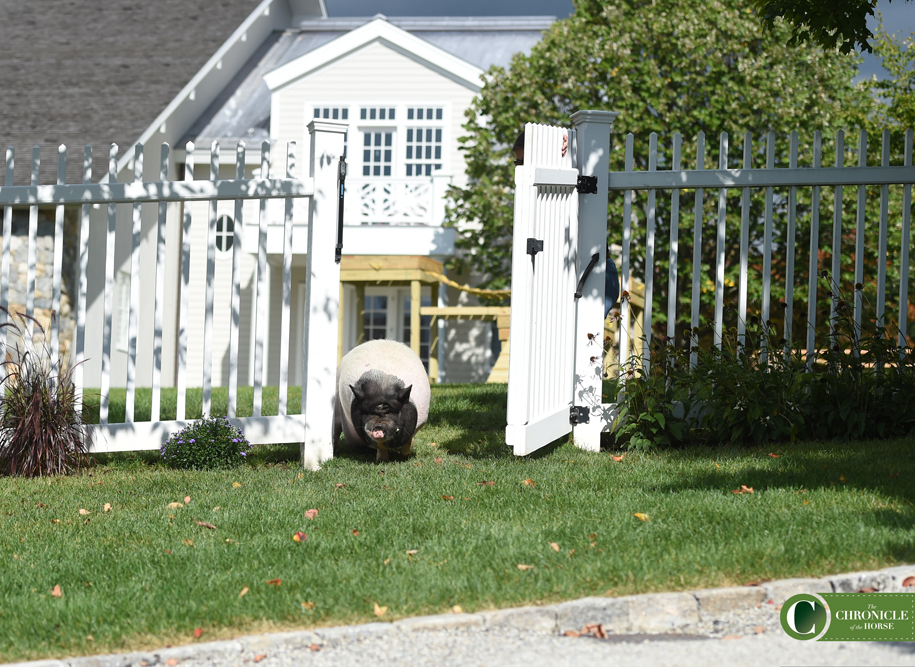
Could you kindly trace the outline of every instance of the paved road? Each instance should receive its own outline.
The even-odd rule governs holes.
[[[250,667],[255,658],[262,655],[257,667],[285,667],[293,665],[332,667],[367,665],[374,667],[409,667],[455,665],[471,667],[583,667],[587,665],[611,665],[615,667],[708,667],[720,665],[739,667],[872,665],[879,666],[915,665],[915,643],[839,642],[799,642],[783,634],[769,633],[732,639],[645,639],[645,635],[603,640],[587,637],[573,638],[519,630],[465,629],[380,634],[326,645],[319,652],[306,647],[266,649],[266,654],[254,652],[180,662],[181,667]]]

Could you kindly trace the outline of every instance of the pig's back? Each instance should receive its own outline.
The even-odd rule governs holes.
[[[417,431],[427,421],[431,392],[427,373],[422,362],[409,346],[394,340],[380,339],[366,342],[358,346],[343,357],[337,372],[337,395],[342,409],[345,415],[345,424],[351,424],[350,406],[354,397],[349,385],[354,385],[365,372],[374,369],[399,378],[404,382],[404,386],[412,386],[410,398],[417,411]]]

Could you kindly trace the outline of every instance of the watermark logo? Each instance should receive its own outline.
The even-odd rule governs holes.
[[[829,627],[831,620],[829,607],[823,598],[816,594],[798,594],[788,599],[782,607],[780,619],[782,627],[787,634],[796,640],[818,640],[825,634]]]
[[[841,593],[799,594],[788,598],[782,607],[780,617],[781,625],[786,634],[797,640],[838,641],[915,641],[915,593],[900,593],[878,592],[874,593]]]

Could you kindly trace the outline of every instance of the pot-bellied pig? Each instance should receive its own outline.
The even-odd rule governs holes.
[[[430,399],[430,385],[424,365],[411,348],[397,341],[380,339],[363,343],[344,356],[337,370],[336,386],[334,442],[338,442],[341,431],[349,445],[361,444],[377,450],[376,460],[388,460],[391,452],[405,457],[411,454],[414,434],[427,422]]]

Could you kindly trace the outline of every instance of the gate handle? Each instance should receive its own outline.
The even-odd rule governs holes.
[[[335,263],[340,264],[342,256],[343,238],[344,199],[346,171],[346,164],[345,157],[341,155],[339,159],[338,169],[339,189],[339,198],[338,217],[337,240],[335,251]]]
[[[574,296],[576,300],[582,296],[584,284],[587,278],[593,269],[597,264],[599,260],[599,253],[595,253],[591,258],[578,283]]]

